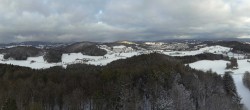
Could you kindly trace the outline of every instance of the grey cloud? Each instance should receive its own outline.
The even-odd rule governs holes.
[[[250,15],[248,11],[250,6],[250,1],[246,0],[190,0],[186,1],[180,0],[76,0],[72,1],[66,0],[0,0],[0,42],[14,42],[35,40],[50,41],[58,41],[62,42],[83,40],[98,41],[131,40],[155,40],[171,38],[202,38],[211,37],[218,38],[222,37],[227,38],[245,36],[250,34]],[[101,10],[103,13],[98,15]]]

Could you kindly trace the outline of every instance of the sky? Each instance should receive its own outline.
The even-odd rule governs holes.
[[[129,40],[150,40],[173,39],[212,38],[250,38],[250,0],[0,0],[0,43],[7,42],[40,41],[64,42],[79,41],[106,41]]]

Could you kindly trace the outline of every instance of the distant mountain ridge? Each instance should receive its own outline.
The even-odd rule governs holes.
[[[29,41],[25,42],[18,42],[8,43],[4,43],[0,44],[0,47],[8,46],[19,45],[28,45],[32,46],[47,45],[52,45],[61,44],[66,44],[64,43],[49,42],[37,41],[36,41]]]
[[[214,42],[221,41],[233,41],[246,42],[250,42],[250,38],[206,38],[208,39],[204,38],[200,39],[198,38],[194,38],[196,39],[167,39],[157,40],[154,42],[185,42],[189,41],[187,42],[198,41],[202,42],[207,41],[216,41]]]

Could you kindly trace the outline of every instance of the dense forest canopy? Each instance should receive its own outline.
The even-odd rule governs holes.
[[[2,110],[117,110],[115,109],[122,110],[238,110],[242,108],[242,106],[231,75],[227,74],[223,77],[211,71],[206,72],[198,71],[184,65],[182,61],[175,58],[160,54],[154,53],[152,54],[136,56],[131,58],[115,61],[105,66],[96,66],[81,64],[70,65],[65,69],[61,67],[55,67],[43,70],[34,70],[27,68],[9,65],[0,65],[0,106]]]

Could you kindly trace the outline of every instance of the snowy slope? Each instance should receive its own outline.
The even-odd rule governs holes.
[[[220,46],[217,45],[217,46],[204,47],[204,48],[199,49],[199,51],[207,52],[212,53],[218,54],[222,54],[226,52],[228,52],[232,49],[231,48]]]
[[[119,53],[109,55],[105,55],[105,58],[97,60],[98,61],[91,61],[87,64],[98,65],[107,65],[107,64],[112,62],[113,61],[120,59],[125,59],[133,56],[138,55],[138,52],[130,52],[128,53],[121,53],[117,54]]]
[[[65,63],[72,63],[76,61],[78,59],[88,59],[97,60],[103,58],[103,56],[92,56],[84,55],[81,53],[70,53],[68,54],[63,54],[62,57],[62,62]]]
[[[200,48],[199,50],[189,51],[177,51],[167,52],[163,52],[164,54],[172,56],[187,56],[196,55],[204,53],[209,53],[220,54],[224,54],[230,51],[231,49],[227,47],[219,46],[212,46],[208,47]]]
[[[242,102],[249,110],[250,108],[250,91],[243,85],[242,78],[244,74],[245,71],[250,71],[250,63],[245,60],[238,60],[239,69],[235,70],[231,70],[235,73],[232,75],[238,92],[239,94],[242,98]],[[217,72],[219,74],[224,74],[224,73],[229,70],[225,70],[227,61],[219,60],[212,61],[206,60],[201,60],[203,61],[198,61],[194,63],[189,64],[190,67],[193,68],[200,70],[206,71],[210,69],[212,69],[212,71]]]
[[[56,64],[58,63],[47,63],[45,60],[44,62],[43,56],[35,57],[30,57],[26,60],[14,60],[8,59],[10,60],[5,60],[4,61],[3,56],[4,55],[0,54],[0,63],[3,64],[10,64],[19,66],[28,67],[35,69],[42,69],[49,68],[55,66],[60,65],[60,63]]]
[[[226,65],[227,62],[228,64],[228,61],[220,60],[214,60],[216,61],[208,60],[200,60],[202,61],[198,61],[194,63],[189,64],[190,67],[193,68],[200,70],[207,71],[211,69],[212,71],[217,73],[220,74],[224,74],[226,70],[225,71]]]
[[[138,52],[130,52],[128,53],[121,53],[107,54],[103,56],[92,56],[84,55],[81,53],[77,53],[63,54],[62,56],[62,60],[63,64],[71,64],[80,63],[76,60],[78,60],[81,59],[79,60],[86,59],[90,61],[84,62],[83,63],[94,65],[106,65],[111,62],[119,59],[123,59],[128,58],[133,56],[138,55]]]
[[[35,57],[28,57],[28,59],[26,60],[14,60],[10,59],[6,60],[3,58],[4,54],[0,54],[0,63],[3,64],[10,64],[19,66],[28,67],[35,69],[42,69],[49,68],[55,66],[60,66],[67,67],[67,65],[82,63],[94,65],[106,65],[111,62],[120,59],[125,59],[133,56],[138,55],[138,52],[130,52],[128,53],[119,53],[107,54],[103,56],[94,56],[84,55],[81,53],[77,53],[63,54],[62,57],[62,62],[56,63],[46,63],[48,62],[44,61],[43,56]]]

